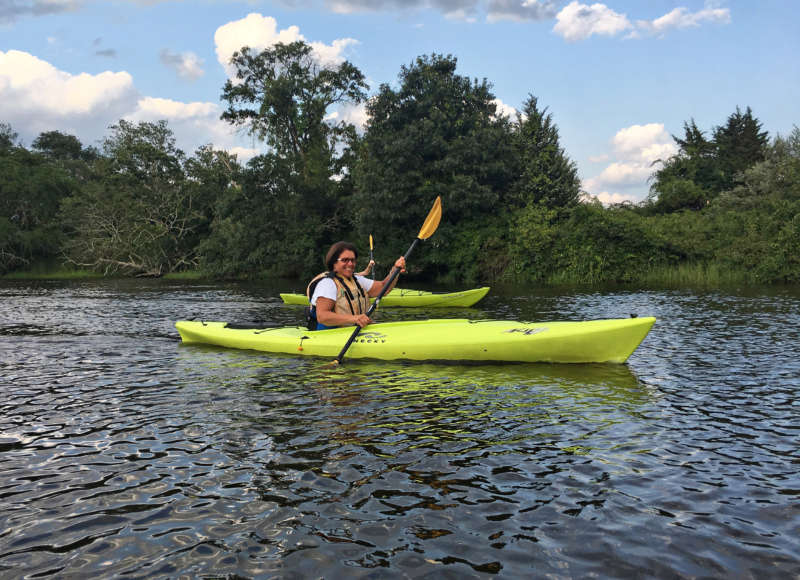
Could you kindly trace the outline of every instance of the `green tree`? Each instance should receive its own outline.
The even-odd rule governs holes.
[[[222,118],[266,142],[271,151],[250,161],[242,177],[240,190],[230,192],[220,203],[211,238],[203,244],[204,264],[210,270],[226,276],[254,275],[267,272],[283,275],[296,275],[310,267],[318,269],[320,247],[343,229],[351,226],[342,197],[350,191],[344,161],[356,130],[346,121],[335,123],[330,119],[331,108],[337,105],[358,104],[366,98],[366,84],[362,73],[349,62],[325,66],[321,64],[311,47],[302,41],[277,45],[256,54],[246,47],[233,54],[231,61],[236,68],[236,81],[227,81],[221,97],[229,104]],[[230,241],[237,236],[248,242],[242,247],[232,246]]]
[[[739,175],[754,164],[764,160],[769,140],[767,131],[761,131],[762,123],[752,115],[751,107],[747,107],[743,114],[738,106],[735,112],[730,115],[725,124],[714,129],[714,140],[717,152],[717,164],[723,176],[720,191],[729,190],[737,183]]]
[[[559,142],[559,134],[558,129],[546,107],[540,111],[537,98],[530,94],[517,116],[513,133],[514,159],[517,165],[516,173],[517,177],[512,187],[512,202],[520,208],[532,203],[541,203],[550,208],[571,206],[578,202],[580,195],[580,181],[575,163],[569,159]]]
[[[242,172],[240,183],[228,189],[216,203],[212,233],[200,246],[202,268],[215,276],[226,278],[253,277],[267,274],[296,277],[304,273],[303,260],[310,262],[313,255],[310,238],[314,238],[313,226],[301,219],[302,207],[298,206],[298,196],[286,193],[291,190],[293,177],[286,164],[273,154],[254,157]],[[295,259],[292,266],[292,255]]]
[[[655,267],[676,262],[683,257],[680,248],[675,247],[655,230],[647,218],[633,208],[622,205],[604,207],[597,201],[580,203],[558,210],[548,208],[543,204],[531,204],[516,215],[512,230],[515,242],[511,247],[514,269],[509,273],[508,278],[548,284],[572,283],[591,284],[635,281]]]
[[[678,152],[667,160],[660,161],[661,165],[653,174],[654,181],[651,187],[648,200],[651,211],[658,213],[668,213],[686,209],[698,210],[704,207],[708,201],[720,191],[721,175],[716,163],[716,144],[708,140],[692,118],[689,122],[684,122],[684,139],[672,136],[678,147]]]
[[[688,123],[684,122],[684,129],[685,135],[684,139],[672,136],[679,148],[680,161],[675,168],[675,176],[692,181],[702,190],[708,193],[706,197],[712,197],[714,192],[720,192],[723,188],[722,183],[723,175],[718,163],[718,151],[717,144],[712,140],[708,140],[703,132],[698,128],[694,119],[690,119]]]
[[[103,143],[104,156],[95,164],[95,177],[72,197],[65,201],[62,216],[72,232],[65,249],[71,262],[109,274],[120,273],[142,276],[159,276],[172,271],[196,265],[194,232],[207,220],[207,212],[202,203],[195,203],[193,187],[188,187],[184,169],[185,155],[175,144],[174,136],[166,121],[133,123],[121,119]]]
[[[502,230],[499,217],[512,179],[510,127],[507,120],[496,115],[496,106],[488,82],[475,80],[456,74],[457,61],[453,56],[434,55],[418,57],[411,65],[401,67],[398,89],[383,84],[367,107],[369,119],[354,174],[356,190],[354,197],[357,226],[362,239],[379,229],[381,241],[379,255],[386,261],[404,251],[413,228],[422,223],[436,196],[441,196],[445,209],[434,247],[416,256],[413,270],[445,278],[450,270],[458,270],[458,277],[472,279],[481,268],[476,265],[482,258],[496,265],[496,248],[502,246]],[[464,245],[457,232],[463,233],[471,242]]]
[[[33,142],[32,145],[33,149],[37,150],[44,155],[54,159],[80,159],[83,149],[82,144],[78,138],[72,135],[65,134],[58,131],[50,131],[41,133]]]
[[[60,203],[76,189],[76,183],[66,172],[43,156],[29,151],[23,147],[13,145],[16,138],[7,124],[2,133],[8,138],[0,148],[0,273],[21,267],[36,261],[50,259],[58,254],[61,237],[61,228],[56,216]]]
[[[751,279],[760,282],[800,282],[800,129],[795,127],[788,137],[777,136],[765,149],[764,160],[756,163],[740,174],[737,187],[722,195],[708,218],[718,224],[719,238],[724,241],[715,247],[714,260],[729,267],[746,271]]]
[[[211,225],[215,216],[215,209],[220,200],[226,197],[230,191],[241,191],[242,170],[236,156],[225,151],[217,150],[207,144],[197,149],[192,157],[188,158],[184,164],[186,180],[184,184],[184,193],[194,212],[194,220],[191,233],[187,238],[187,244],[191,247],[201,245],[211,234]]]
[[[0,150],[6,149],[10,149],[15,143],[18,138],[18,134],[13,130],[10,124],[3,122],[0,125]]]
[[[93,147],[84,148],[81,142],[77,137],[57,131],[48,131],[40,134],[32,143],[32,148],[40,153],[52,163],[62,168],[81,184],[91,177],[91,164],[100,157],[99,151]]]
[[[744,171],[765,158],[768,142],[768,133],[761,130],[761,122],[754,118],[749,106],[743,114],[738,107],[728,118],[725,125],[716,127],[713,132],[713,138],[709,141],[693,120],[684,123],[684,138],[673,137],[679,149],[675,155],[664,161],[654,173],[648,203],[649,210],[658,213],[665,213],[687,209],[692,210],[702,209],[723,192],[731,189],[739,182]]]
[[[301,41],[286,44],[280,43],[255,55],[248,46],[233,54],[231,62],[236,68],[236,82],[227,80],[221,98],[229,103],[221,118],[237,126],[246,127],[250,133],[267,143],[280,158],[296,160],[298,169],[310,172],[314,170],[314,158],[319,155],[330,158],[347,123],[331,124],[325,121],[331,107],[338,104],[362,102],[366,97],[365,91],[368,87],[361,72],[347,61],[335,66],[323,66],[316,57],[311,46]]]

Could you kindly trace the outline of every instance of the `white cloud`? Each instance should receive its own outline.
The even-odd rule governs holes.
[[[260,149],[256,148],[247,148],[239,146],[235,146],[227,149],[228,153],[235,155],[240,163],[246,163],[250,159],[264,152]]]
[[[175,53],[167,49],[160,50],[160,59],[163,64],[169,68],[173,69],[181,78],[189,80],[195,80],[204,75],[203,62],[194,52]]]
[[[361,132],[365,127],[368,120],[368,115],[365,104],[362,103],[357,105],[351,104],[345,104],[340,107],[338,111],[335,112],[329,117],[338,121],[343,121],[351,124],[355,126],[357,130]]]
[[[342,122],[354,125],[356,129],[359,133],[363,133],[369,118],[365,103],[357,104],[341,104],[338,109],[328,114],[323,120],[333,125]]]
[[[127,111],[134,107],[139,97],[129,73],[107,71],[94,75],[83,73],[74,75],[57,69],[49,63],[26,52],[11,50],[5,53],[0,50],[0,118],[13,122],[14,129],[27,140],[32,140],[40,133],[58,128],[75,133],[86,131],[96,138],[106,129],[109,120],[117,120]]]
[[[228,77],[233,78],[236,70],[230,65],[230,60],[234,52],[238,51],[246,45],[255,51],[260,51],[279,43],[287,44],[296,41],[305,41],[312,47],[318,59],[322,65],[338,64],[344,60],[343,54],[349,46],[358,42],[354,39],[347,38],[335,40],[330,46],[320,42],[307,42],[297,26],[291,26],[283,30],[278,30],[277,22],[274,18],[256,13],[250,13],[245,18],[222,25],[216,30],[214,38],[218,60],[226,71]]]
[[[496,116],[500,117],[502,116],[511,118],[512,120],[516,120],[517,109],[512,106],[505,104],[502,100],[498,99],[494,99],[492,102],[496,105]]]
[[[0,119],[9,122],[25,143],[30,144],[41,132],[56,130],[78,137],[85,146],[96,144],[108,135],[108,127],[117,123],[122,118],[136,122],[166,119],[179,147],[191,155],[199,145],[210,143],[216,148],[241,152],[241,158],[252,157],[254,148],[241,147],[240,137],[230,125],[220,120],[220,105],[213,103],[194,102],[189,103],[141,95],[135,87],[131,75],[126,72],[105,72],[94,75],[83,73],[75,75],[56,69],[53,65],[25,52],[17,51],[0,52]]]
[[[561,10],[556,16],[557,22],[553,29],[557,33],[570,42],[586,39],[593,35],[614,36],[624,31],[632,28],[632,24],[624,14],[619,14],[603,4],[597,3],[588,5],[573,1]]]
[[[605,191],[589,196],[595,198],[603,204],[607,206],[609,205],[621,203],[628,201],[635,201],[629,195],[621,193],[613,193]]]
[[[245,148],[238,144],[237,133],[233,127],[220,119],[221,109],[218,104],[205,102],[193,102],[189,103],[156,97],[143,97],[138,102],[136,108],[124,117],[131,122],[155,122],[162,119],[167,119],[179,145],[190,156],[197,147],[210,143],[216,148],[238,153],[241,159],[248,159],[256,154],[254,148]]]
[[[668,133],[666,132],[663,124],[654,123],[643,125],[635,125],[619,130],[612,139],[611,142],[617,155],[622,157],[642,159],[648,161],[653,161],[656,157],[648,158],[644,152],[671,143],[671,139]]]
[[[152,119],[161,119],[166,118],[176,120],[182,120],[194,118],[202,118],[220,115],[220,107],[213,103],[205,103],[199,102],[185,103],[168,99],[153,97],[145,97],[139,100],[135,114],[141,115],[143,120],[146,117]]]
[[[635,125],[619,130],[611,140],[612,153],[593,157],[593,162],[604,156],[611,162],[597,175],[583,181],[583,186],[585,190],[605,203],[615,203],[622,200],[641,201],[649,190],[647,182],[654,170],[653,162],[659,159],[666,159],[677,152],[677,148],[663,124],[656,123],[641,125]]]
[[[233,53],[238,51],[244,46],[248,46],[254,49],[262,49],[280,42],[285,44],[304,39],[295,25],[281,31],[277,31],[277,21],[271,17],[266,17],[256,13],[251,13],[243,19],[233,21],[221,26],[216,30],[214,38],[218,60],[228,73],[229,78],[233,76],[233,69],[229,63]]]
[[[672,29],[679,29],[699,26],[705,22],[727,24],[731,22],[730,10],[726,8],[715,8],[707,4],[704,9],[694,13],[690,13],[685,7],[679,7],[664,15],[651,21],[637,21],[637,26],[640,30],[655,35],[661,35]]]
[[[623,162],[615,161],[609,165],[596,177],[590,179],[585,183],[586,189],[590,191],[594,189],[599,185],[629,185],[645,181],[650,174],[651,170],[649,166],[641,163],[633,162]]]
[[[343,55],[347,48],[352,45],[359,44],[357,40],[349,38],[334,40],[332,44],[328,45],[318,42],[310,42],[309,44],[312,48],[318,60],[322,66],[334,66],[342,63],[345,59]]]
[[[704,9],[693,13],[684,7],[679,7],[660,17],[653,20],[637,20],[634,25],[626,15],[618,13],[604,4],[598,3],[589,5],[573,0],[556,15],[557,23],[552,30],[568,41],[573,42],[587,39],[594,35],[615,36],[628,31],[626,38],[641,38],[645,35],[660,36],[671,30],[692,27],[697,27],[706,22],[724,24],[731,23],[730,9],[724,8],[716,8],[707,3]]]
[[[0,51],[0,85],[4,92],[4,98],[0,101],[8,108],[36,109],[45,110],[54,115],[88,114],[97,109],[103,107],[105,103],[129,96],[133,89],[132,78],[127,72],[115,73],[108,71],[95,75],[84,73],[75,76],[58,70],[50,64],[26,52],[11,50],[5,53]],[[10,102],[15,96],[19,102]]]

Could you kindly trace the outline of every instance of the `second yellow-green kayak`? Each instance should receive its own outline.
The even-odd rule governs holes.
[[[457,292],[441,293],[407,289],[394,289],[381,298],[381,306],[386,307],[471,307],[489,293],[490,287],[482,287]],[[308,300],[304,294],[288,293],[281,293],[280,296],[285,304],[302,305],[308,305]]]

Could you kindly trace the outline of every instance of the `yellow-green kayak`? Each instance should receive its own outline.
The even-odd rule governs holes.
[[[376,323],[363,328],[347,352],[346,359],[363,359],[441,361],[588,363],[624,363],[645,337],[655,322],[653,317],[572,322],[525,322],[489,320],[445,319]],[[345,327],[311,332],[302,326],[267,328],[230,328],[226,322],[178,321],[176,326],[184,343],[201,343],[233,348],[331,358],[336,357],[355,327]]]
[[[462,291],[446,293],[439,293],[417,290],[395,288],[383,296],[381,300],[381,306],[386,307],[468,307],[473,305],[483,298],[489,291],[490,286]],[[285,304],[301,305],[307,305],[308,301],[305,294],[285,293],[279,294]]]

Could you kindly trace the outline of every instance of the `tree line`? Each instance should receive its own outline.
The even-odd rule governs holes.
[[[734,111],[724,123],[705,134],[692,119],[684,124],[684,136],[673,136],[679,151],[655,164],[646,201],[605,207],[582,192],[576,166],[561,145],[553,115],[531,94],[513,119],[498,113],[490,82],[458,75],[455,56],[428,54],[401,68],[396,84],[382,84],[370,98],[364,75],[350,63],[321,66],[307,43],[295,42],[256,52],[244,47],[231,58],[237,75],[222,88],[223,119],[263,142],[266,152],[242,164],[231,154],[204,145],[189,156],[178,148],[167,121],[134,123],[121,119],[97,148],[84,146],[76,137],[56,131],[44,132],[26,149],[8,123],[0,123],[0,274],[55,260],[108,275],[157,276],[189,270],[220,279],[276,277],[307,278],[321,270],[323,253],[332,242],[347,238],[362,247],[370,234],[375,238],[377,263],[387,265],[407,248],[436,196],[442,196],[444,211],[439,230],[409,266],[411,278],[460,284],[503,281],[541,284],[623,282],[665,279],[675,272],[688,271],[751,282],[800,282],[800,129],[770,138],[750,109]],[[363,104],[369,117],[363,132],[330,114],[335,106]]]

